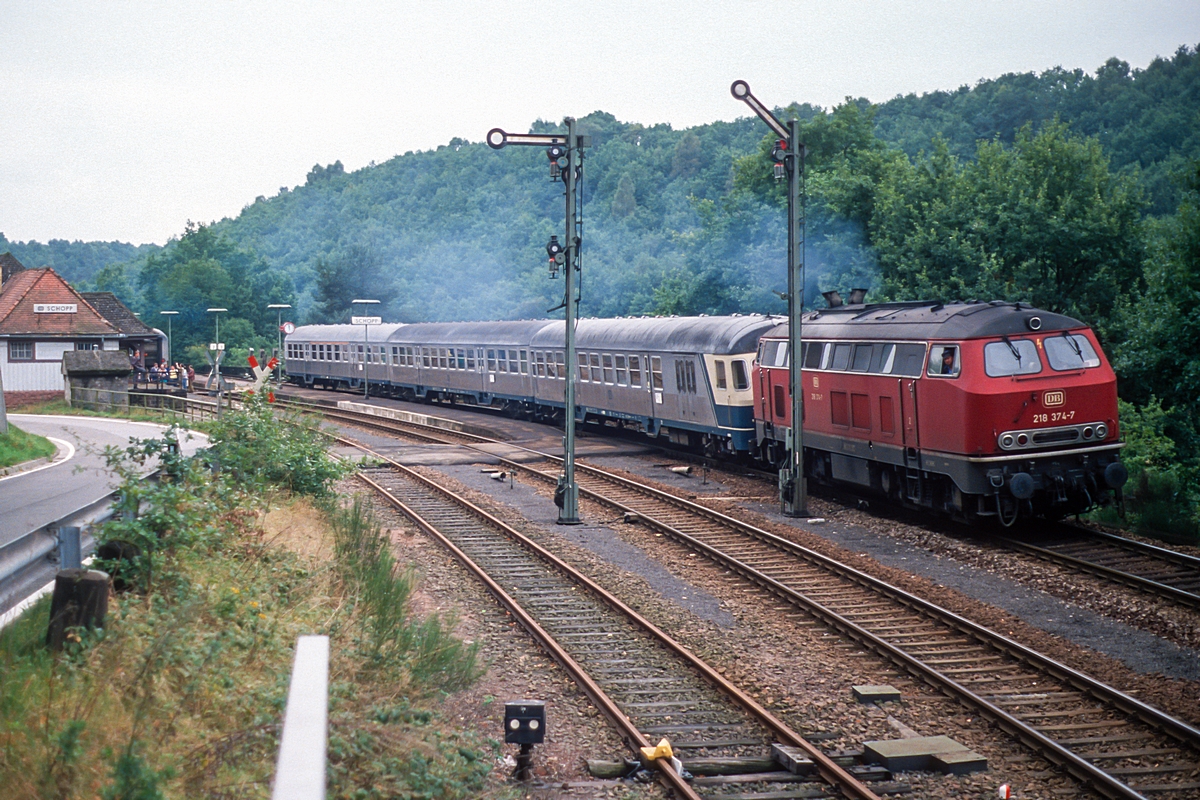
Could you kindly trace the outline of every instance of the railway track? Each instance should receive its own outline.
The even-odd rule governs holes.
[[[706,772],[760,770],[732,777],[708,774],[686,779],[667,762],[655,761],[661,779],[681,798],[725,798],[732,783],[740,799],[837,796],[879,800],[852,772],[877,778],[890,776],[877,768],[845,766],[828,757],[743,692],[604,589],[487,512],[421,476],[375,453],[387,466],[360,470],[360,478],[451,551],[489,590],[571,676],[616,727],[635,752],[667,736],[684,765],[701,765]],[[771,767],[772,743],[782,743],[801,755],[798,773]],[[904,787],[884,784],[892,792]]]
[[[822,622],[991,719],[1011,735],[1105,797],[1194,797],[1200,789],[1200,730],[1012,641],[910,594],[771,533],[699,505],[584,464],[576,464],[581,495],[628,514],[812,614]],[[506,462],[510,469],[525,471],[551,484],[558,476],[517,462]],[[390,426],[371,419],[372,424],[385,429]]]
[[[1020,539],[998,537],[1006,546],[1035,557],[1110,580],[1194,609],[1200,609],[1200,559],[1166,549],[1107,533],[1072,530],[1065,532],[1056,533],[1040,534],[1036,545]]]

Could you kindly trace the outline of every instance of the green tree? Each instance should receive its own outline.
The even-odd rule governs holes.
[[[1035,133],[1030,125],[1022,129],[1011,147],[998,142],[981,142],[974,162],[961,163],[940,139],[929,156],[891,162],[874,198],[869,227],[871,242],[877,249],[884,293],[894,297],[991,298],[1026,301],[1050,310],[1074,315],[1106,329],[1117,298],[1137,287],[1143,253],[1140,216],[1143,205],[1140,189],[1131,177],[1113,174],[1097,139],[1073,136],[1065,124],[1056,122]]]

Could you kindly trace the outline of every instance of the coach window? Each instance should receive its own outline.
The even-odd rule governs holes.
[[[468,348],[466,351],[466,369],[469,371],[476,371],[476,348]]]
[[[1086,337],[1078,334],[1065,333],[1061,335],[1050,336],[1044,339],[1043,343],[1048,362],[1051,368],[1057,371],[1075,370],[1098,367],[1100,360],[1094,349]]]
[[[589,356],[590,374],[590,378],[593,383],[601,383],[601,376],[600,353],[590,353]]]
[[[987,344],[984,348],[985,372],[989,377],[1000,377],[1041,373],[1042,367],[1034,342],[1026,339],[1011,340],[1006,337],[1001,341]]]
[[[467,351],[461,348],[457,350],[457,367],[461,370],[467,369]]]
[[[611,354],[602,354],[603,372],[603,383],[610,385],[614,384],[615,376],[613,362],[613,358]]]
[[[615,364],[616,379],[617,385],[622,386],[628,385],[628,380],[627,357],[623,354],[618,354],[614,356]]]
[[[716,388],[722,390],[727,390],[727,375],[725,362],[719,360],[715,360]]]
[[[565,357],[565,351],[556,351],[555,355],[556,375],[557,379],[565,380],[566,376]]]
[[[850,344],[839,343],[833,345],[833,354],[832,361],[828,368],[832,370],[844,370],[848,367],[852,348]]]
[[[694,361],[689,361],[684,364],[685,384],[686,388],[689,393],[693,394],[697,394],[697,388],[695,366]]]
[[[545,377],[545,368],[544,353],[541,351],[532,351],[534,370],[533,374],[538,377]]]
[[[487,370],[490,372],[496,372],[497,368],[495,356],[495,351],[491,349],[486,350],[487,366]]]
[[[630,385],[633,387],[641,387],[641,363],[640,356],[634,355],[629,355]]]
[[[677,392],[682,394],[684,391],[683,361],[675,361],[676,384]]]
[[[731,362],[733,374],[734,391],[746,391],[750,386],[745,360],[738,359]]]
[[[854,354],[850,370],[856,372],[865,372],[869,371],[874,347],[870,344],[856,344],[854,348]]]
[[[663,382],[661,361],[661,357],[657,356],[650,356],[650,373],[652,388],[658,390],[663,390]]]
[[[524,350],[520,350],[520,370],[522,374],[528,374],[529,371],[528,366],[528,351]]]
[[[581,352],[577,352],[578,381],[583,382],[589,382],[587,364],[587,353]]]
[[[961,367],[959,360],[958,347],[954,345],[931,345],[927,372],[929,376],[947,377],[957,377]]]

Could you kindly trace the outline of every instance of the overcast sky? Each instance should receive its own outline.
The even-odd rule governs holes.
[[[683,127],[747,115],[728,87],[739,77],[769,106],[808,101],[828,107],[851,95],[881,102],[899,94],[954,88],[1010,72],[1039,71],[1056,66],[1093,70],[1114,55],[1139,68],[1185,44],[1200,44],[1200,4],[1192,0],[1049,0],[884,2],[880,0],[777,2],[543,2],[265,2],[224,0],[153,2],[56,2],[0,0],[0,231],[11,240],[81,239],[163,243],[191,220],[206,222],[235,215],[256,197],[301,184],[311,166],[341,160],[349,171],[412,150],[432,149],[456,136],[479,142],[492,126],[523,132],[534,121],[604,110],[625,121]]]

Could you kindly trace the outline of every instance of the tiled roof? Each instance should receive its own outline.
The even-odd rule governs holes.
[[[56,337],[81,336],[118,336],[120,331],[93,308],[84,298],[50,268],[24,270],[13,276],[0,290],[0,335],[22,335]],[[35,313],[34,304],[73,304],[77,306],[76,313]]]
[[[142,321],[111,292],[80,292],[81,296],[103,317],[117,328],[122,333],[131,336],[154,335],[154,330]]]

